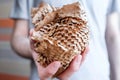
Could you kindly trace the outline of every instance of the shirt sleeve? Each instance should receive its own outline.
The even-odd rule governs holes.
[[[14,5],[10,15],[11,18],[16,19],[28,19],[29,17],[28,13],[29,13],[27,0],[15,0],[14,3]]]
[[[108,10],[108,14],[112,13],[113,12],[119,12],[120,14],[120,0],[111,0],[110,5]]]

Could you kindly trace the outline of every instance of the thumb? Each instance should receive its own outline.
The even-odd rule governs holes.
[[[29,35],[32,36],[34,31],[34,29],[30,29]]]
[[[58,70],[60,68],[61,64],[59,61],[54,61],[54,62],[47,66],[44,73],[45,73],[44,76],[44,78],[49,78],[53,76]]]

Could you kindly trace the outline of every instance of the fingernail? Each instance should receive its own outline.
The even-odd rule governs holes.
[[[54,65],[55,69],[56,68],[60,67],[61,63],[58,61],[56,61]]]
[[[78,63],[80,63],[82,56],[80,55],[78,55],[76,61]]]

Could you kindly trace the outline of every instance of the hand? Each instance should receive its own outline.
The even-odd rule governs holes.
[[[52,77],[57,71],[61,65],[62,64],[58,61],[55,61],[50,64],[46,67],[42,67],[36,60],[38,56],[37,53],[34,52],[34,50],[32,50],[32,54],[37,67],[38,73],[39,76],[41,80],[47,80],[47,79]],[[75,56],[75,57],[70,64],[70,66],[62,73],[57,77],[61,80],[69,80],[69,79],[74,73],[74,72],[78,71],[78,70],[80,66],[84,60],[87,52],[88,52],[88,47],[83,54],[82,52],[82,55],[79,55]],[[32,29],[30,32],[30,37],[32,35],[33,31]]]
[[[46,67],[42,67],[36,60],[38,58],[38,54],[33,50],[33,44],[32,46],[33,41],[31,39],[30,42],[32,51],[32,55],[36,65],[37,66],[38,74],[40,78],[40,80],[48,80],[48,78],[50,78],[56,73],[60,66],[61,66],[59,61],[55,61],[50,64]],[[32,34],[34,30],[32,28],[30,31],[30,38],[32,35],[34,34]]]
[[[63,73],[58,76],[59,79],[62,80],[69,80],[69,79],[74,73],[75,71],[76,73],[79,69],[81,65],[84,61],[89,49],[87,48],[89,47],[87,47],[84,52],[80,55],[75,56],[75,57],[72,61],[70,65]]]
[[[32,52],[35,63],[37,67],[38,73],[40,80],[47,80],[53,76],[57,71],[61,65],[59,61],[55,61],[50,64],[46,67],[42,67],[36,60],[38,57],[37,53],[33,51]]]

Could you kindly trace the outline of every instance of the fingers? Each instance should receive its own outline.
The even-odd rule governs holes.
[[[41,67],[40,63],[39,65],[37,65],[39,76],[41,80],[48,80],[50,78],[56,73],[60,66],[60,62],[58,61],[56,61],[52,63],[45,68]]]
[[[82,57],[81,64],[83,63],[87,54],[89,50],[88,46],[82,54],[81,53]]]
[[[62,64],[58,61],[55,61],[48,65],[46,68],[42,66],[37,62],[38,56],[38,55],[33,49],[33,45],[31,45],[35,42],[34,41],[30,39],[31,46],[32,50],[32,55],[38,70],[39,76],[41,80],[48,80],[48,78],[51,78],[57,71],[61,65]],[[31,38],[32,34],[33,36],[34,29],[31,29],[29,34]]]
[[[34,29],[30,29],[29,35],[32,36],[32,35],[34,31]]]
[[[86,47],[85,51],[82,53],[86,53],[87,54],[89,50],[89,47]]]
[[[67,70],[65,70],[62,74],[57,77],[61,79],[59,80],[69,80],[69,79],[72,75],[72,74],[78,70],[79,68],[81,63],[82,57],[81,55],[77,55],[73,60]]]
[[[33,57],[37,67],[39,76],[40,78],[40,80],[47,80],[53,76],[57,71],[61,65],[62,64],[58,61],[55,61],[48,65],[46,68],[41,66],[37,61],[36,59],[38,58],[38,54],[33,51]]]
[[[33,36],[34,29],[30,29],[29,36],[30,41],[30,45],[31,49],[34,49],[33,43],[35,42],[31,39],[32,34]]]
[[[52,77],[57,71],[61,65],[59,61],[55,61],[53,62],[44,69],[44,73],[42,73],[42,78],[47,79]]]

